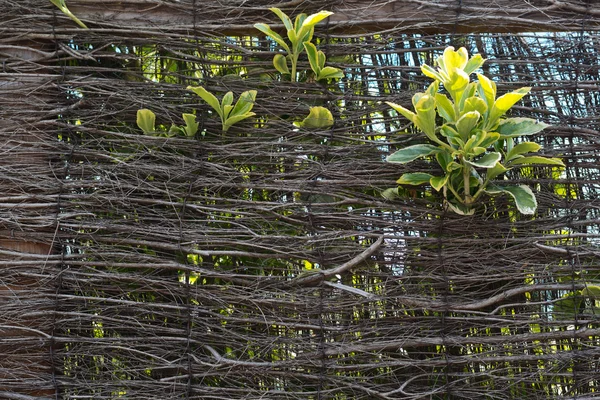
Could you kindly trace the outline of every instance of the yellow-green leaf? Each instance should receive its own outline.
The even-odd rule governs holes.
[[[301,122],[296,122],[295,125],[303,128],[310,129],[326,129],[331,127],[334,123],[334,118],[329,110],[321,106],[310,107],[309,115]]]
[[[561,159],[555,158],[549,158],[541,156],[524,156],[526,157],[515,158],[507,162],[507,165],[513,166],[520,165],[548,165],[565,166]]]
[[[184,129],[186,136],[194,136],[198,130],[199,124],[196,120],[196,116],[194,114],[190,114],[184,113],[182,116],[186,125],[183,129]]]
[[[409,110],[398,104],[386,101],[385,103],[387,104],[391,107],[396,111],[402,115],[407,119],[413,123],[416,116],[416,114],[415,113]]]
[[[450,176],[449,174],[445,174],[443,177],[435,176],[431,177],[430,182],[431,186],[437,191],[440,191],[446,184]]]
[[[415,172],[417,173],[406,173],[401,176],[396,182],[401,185],[419,185],[423,184],[428,183],[433,176],[427,173]]]
[[[502,116],[514,105],[526,95],[532,89],[529,87],[524,87],[517,90],[503,95],[498,98],[495,102],[493,106],[490,111],[487,128],[493,127],[498,119]]]
[[[397,151],[386,158],[386,161],[396,163],[400,163],[404,164],[419,158],[435,154],[440,151],[438,147],[432,145],[426,144],[419,144],[406,147]]]
[[[435,96],[436,105],[438,112],[447,122],[451,123],[455,122],[456,118],[456,114],[452,102],[448,99],[446,95],[440,93],[436,93]]]
[[[146,134],[152,134],[155,130],[155,120],[156,116],[151,110],[145,109],[141,109],[137,111],[137,115],[136,122],[139,128]]]
[[[202,87],[196,87],[188,86],[187,89],[192,91],[198,95],[209,105],[223,118],[221,106],[217,98],[211,93]]]
[[[541,145],[533,142],[522,142],[513,147],[506,155],[506,160],[509,161],[517,155],[536,152],[541,149]]]
[[[511,138],[528,135],[536,134],[549,126],[549,125],[531,118],[526,118],[518,117],[516,118],[509,118],[501,120],[496,130],[501,136],[503,138]]]
[[[273,59],[273,64],[277,71],[281,73],[282,74],[290,74],[290,72],[287,63],[287,57],[281,54],[276,54]]]
[[[276,14],[280,19],[283,23],[286,29],[290,30],[294,28],[290,18],[282,11],[278,8],[274,7],[270,8],[269,9],[269,10]]]
[[[283,38],[277,33],[272,30],[269,26],[269,25],[262,23],[256,23],[258,24],[254,24],[254,27],[273,39],[274,40],[283,48],[286,52],[291,53],[290,49],[288,45]]]

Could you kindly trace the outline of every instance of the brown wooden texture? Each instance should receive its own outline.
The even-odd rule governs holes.
[[[542,31],[571,31],[579,29],[583,19],[590,30],[600,28],[600,6],[596,1],[574,0],[395,0],[374,1],[348,0],[342,2],[332,1],[297,1],[283,2],[271,1],[201,2],[185,1],[174,3],[148,1],[106,1],[100,7],[96,1],[84,0],[69,1],[69,8],[87,24],[105,29],[114,29],[120,26],[146,26],[148,20],[157,26],[167,27],[185,32],[195,28],[199,31],[233,35],[254,33],[252,24],[256,22],[279,22],[268,12],[267,7],[278,7],[291,15],[300,10],[313,13],[325,8],[335,12],[327,24],[332,32],[353,34],[398,31],[409,33],[445,33],[449,32],[476,33],[486,32],[507,33]],[[199,14],[193,12],[194,7],[201,9]]]

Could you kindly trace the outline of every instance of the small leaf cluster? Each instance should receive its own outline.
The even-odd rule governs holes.
[[[257,93],[256,89],[248,91],[242,93],[234,106],[233,103],[234,97],[232,92],[227,92],[223,97],[221,102],[211,93],[202,87],[196,87],[188,86],[187,89],[192,91],[198,95],[216,111],[220,118],[222,123],[222,131],[225,132],[234,124],[255,115],[255,113],[251,111],[254,105]],[[145,134],[154,136],[171,137],[178,135],[183,136],[192,137],[197,133],[199,125],[194,114],[188,114],[184,113],[182,116],[186,126],[178,126],[173,124],[167,132],[163,131],[157,131],[155,125],[156,116],[151,110],[145,109],[140,109],[137,113],[137,125]]]
[[[182,115],[185,125],[179,126],[172,124],[168,131],[161,130],[157,130],[155,126],[156,115],[150,109],[141,109],[137,111],[136,122],[138,126],[146,135],[162,137],[166,137],[183,136],[192,137],[197,133],[199,125],[194,114],[185,113]]]
[[[325,54],[321,51],[317,50],[316,46],[311,42],[314,34],[314,26],[334,13],[327,11],[322,11],[308,16],[303,13],[298,15],[293,23],[286,13],[275,7],[269,9],[281,19],[287,32],[287,36],[289,43],[280,35],[271,29],[268,24],[260,23],[255,24],[254,27],[270,37],[283,48],[287,54],[275,54],[273,61],[274,67],[282,74],[289,75],[292,82],[296,82],[298,60],[301,53],[306,50],[311,68],[315,75],[316,80],[332,78],[343,78],[343,72],[337,68],[325,66],[326,59]]]
[[[257,90],[250,90],[242,93],[235,104],[233,105],[234,96],[232,92],[227,92],[223,97],[221,102],[211,93],[202,87],[196,87],[188,86],[187,89],[192,91],[198,95],[209,105],[215,110],[220,117],[222,124],[222,131],[225,132],[234,124],[255,115],[255,113],[251,111],[255,102],[257,94]]]
[[[198,87],[188,86],[187,89],[192,91],[203,99],[219,115],[222,125],[222,131],[225,132],[232,126],[237,123],[257,114],[251,111],[255,103],[257,94],[257,90],[250,90],[242,93],[235,104],[233,104],[234,96],[232,92],[227,92],[220,101],[211,93],[204,88],[199,86]],[[173,124],[167,132],[163,129],[157,130],[155,125],[156,117],[155,113],[148,109],[141,109],[137,111],[137,117],[136,122],[139,128],[147,135],[163,137],[169,137],[180,136],[191,137],[195,136],[198,131],[199,124],[196,120],[196,115],[187,113],[182,114],[185,125],[180,126]],[[327,129],[334,125],[334,119],[332,113],[324,107],[320,106],[310,107],[309,115],[299,122],[294,122],[295,126],[306,129]]]
[[[508,118],[504,115],[531,90],[527,86],[498,97],[495,83],[482,74],[477,74],[478,81],[471,82],[469,76],[484,64],[484,60],[479,54],[469,58],[466,48],[456,50],[449,46],[436,61],[438,69],[425,65],[421,67],[423,74],[434,80],[425,93],[416,93],[412,99],[414,112],[398,104],[387,102],[389,106],[408,119],[426,136],[428,143],[418,144],[405,147],[387,157],[388,162],[404,164],[420,158],[435,158],[441,169],[441,174],[437,175],[421,172],[403,174],[396,182],[401,185],[414,185],[429,184],[437,191],[442,191],[448,208],[460,214],[472,214],[476,203],[484,193],[488,195],[507,194],[512,197],[518,210],[523,214],[533,214],[538,206],[535,196],[529,187],[522,185],[514,186],[501,179],[504,173],[512,169],[532,165],[565,166],[560,159],[533,155],[542,148],[539,144],[527,141],[515,143],[515,138],[536,134],[548,126],[531,118]],[[438,91],[441,84],[450,97]]]

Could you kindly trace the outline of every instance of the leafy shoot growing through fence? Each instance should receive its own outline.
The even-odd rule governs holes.
[[[197,133],[199,125],[194,114],[188,114],[184,113],[182,116],[186,126],[178,126],[173,124],[168,131],[160,130],[156,130],[155,124],[156,116],[151,110],[145,109],[141,109],[137,111],[136,122],[139,128],[147,135],[165,137],[172,137],[178,135],[183,136],[192,137]]]
[[[414,112],[394,103],[387,102],[392,108],[415,124],[426,136],[428,143],[412,145],[401,149],[387,157],[388,162],[405,164],[420,158],[435,158],[442,170],[440,175],[435,176],[424,172],[405,173],[396,182],[401,185],[414,185],[429,184],[437,191],[442,191],[448,208],[460,214],[473,214],[473,207],[484,193],[489,195],[506,194],[512,197],[518,210],[523,214],[534,214],[538,204],[531,188],[523,185],[515,186],[500,178],[507,170],[532,165],[565,166],[560,159],[531,155],[542,148],[538,143],[523,141],[515,145],[515,138],[536,134],[548,126],[531,118],[503,118],[508,110],[530,91],[530,87],[524,87],[496,98],[496,84],[484,75],[477,74],[478,82],[470,82],[469,75],[480,67],[485,61],[479,54],[469,58],[465,47],[456,51],[449,46],[437,60],[437,70],[425,64],[421,68],[423,74],[435,80],[424,93],[416,93],[412,99]],[[438,92],[441,83],[451,97]],[[440,127],[435,123],[438,115],[444,123]]]
[[[56,6],[62,12],[70,18],[75,22],[81,27],[85,29],[89,28],[71,12],[68,8],[66,4],[65,0],[50,0],[50,2]]]
[[[294,122],[295,126],[306,129],[327,129],[334,125],[334,118],[329,110],[321,106],[310,107],[309,115],[300,122]]]
[[[248,91],[242,93],[234,106],[233,103],[234,97],[232,92],[227,92],[223,97],[221,102],[211,93],[202,87],[196,87],[188,86],[187,89],[192,91],[198,95],[215,110],[220,117],[222,124],[222,131],[225,132],[234,124],[255,115],[255,113],[251,111],[254,105],[257,93],[256,89]]]
[[[285,41],[283,37],[271,29],[268,24],[260,23],[255,24],[254,27],[270,37],[284,49],[287,55],[280,54],[274,55],[273,64],[277,71],[285,75],[290,74],[292,83],[297,80],[297,66],[299,57],[302,51],[306,49],[311,67],[317,80],[331,78],[339,78],[343,77],[343,72],[338,68],[324,66],[326,60],[323,52],[317,50],[314,44],[310,43],[313,37],[315,25],[334,13],[327,11],[322,11],[308,16],[303,13],[298,15],[293,24],[289,17],[278,8],[274,7],[269,9],[279,17],[283,23],[287,32],[287,36],[289,40],[289,44]]]

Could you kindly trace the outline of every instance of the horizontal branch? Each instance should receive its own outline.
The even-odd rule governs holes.
[[[548,0],[544,6],[523,0],[464,0],[460,2],[453,0],[432,1],[428,0],[391,0],[378,2],[358,0],[347,0],[340,4],[322,2],[322,8],[334,11],[327,24],[329,31],[346,35],[372,33],[391,30],[409,33],[433,33],[456,32],[465,33],[488,32],[576,31],[582,28],[591,30],[600,28],[600,4],[590,2],[586,7],[576,0]],[[193,29],[204,32],[216,32],[227,35],[245,35],[258,32],[251,26],[257,22],[267,22],[276,28],[280,27],[277,18],[264,7],[255,7],[236,4],[225,6],[221,3],[200,2],[195,11],[192,5],[171,6],[158,0],[142,2],[130,0],[111,3],[110,7],[102,2],[94,0],[74,0],[69,3],[70,10],[93,30],[125,27],[129,29],[140,28],[151,30],[151,26],[161,27],[162,31],[174,28],[186,33]],[[301,11],[313,12],[318,10],[303,10],[298,2],[282,2],[280,8],[292,15]],[[62,17],[58,19],[64,28],[78,29],[68,17]]]

